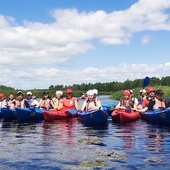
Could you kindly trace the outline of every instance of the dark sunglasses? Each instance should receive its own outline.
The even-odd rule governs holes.
[[[65,93],[68,94],[73,94],[71,93]]]

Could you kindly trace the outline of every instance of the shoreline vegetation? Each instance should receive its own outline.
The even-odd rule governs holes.
[[[25,94],[29,91],[31,91],[37,98],[41,98],[42,96],[43,91],[48,90],[51,97],[54,97],[57,90],[61,90],[65,93],[65,89],[70,88],[74,91],[74,96],[79,97],[84,93],[85,93],[90,89],[98,89],[99,93],[99,95],[110,95],[110,98],[116,100],[120,100],[122,96],[123,91],[126,89],[132,89],[136,97],[138,97],[140,89],[142,89],[143,79],[136,79],[132,81],[131,80],[127,80],[123,82],[114,82],[98,83],[100,82],[94,84],[90,83],[84,84],[86,83],[79,84],[75,84],[71,86],[56,85],[52,85],[47,89],[31,89],[27,90],[17,89],[11,87],[3,86],[5,85],[0,85],[0,92],[3,92],[6,98],[7,98],[10,92],[13,92],[15,96],[17,92],[17,91],[21,90]],[[154,77],[150,78],[150,82],[148,86],[151,86],[156,90],[160,89],[163,90],[164,94],[164,98],[170,97],[170,88],[169,84],[170,80],[170,76],[166,76],[168,77],[162,77],[161,79]],[[147,89],[147,87],[144,88]]]

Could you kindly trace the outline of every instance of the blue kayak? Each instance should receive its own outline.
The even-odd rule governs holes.
[[[141,117],[142,119],[147,121],[151,123],[155,123],[159,124],[170,125],[170,109],[163,109],[165,110],[156,109],[158,110],[148,111],[141,113]]]
[[[103,110],[107,112],[110,117],[111,115],[111,114],[114,110],[116,106],[115,104],[102,104],[102,106]]]
[[[2,115],[4,120],[10,120],[17,119],[18,118],[17,113],[15,109],[3,108],[1,108]]]
[[[4,118],[3,117],[2,112],[0,107],[0,119]]]
[[[17,113],[18,119],[22,121],[25,120],[23,121],[28,121],[32,120],[30,121],[39,120],[44,120],[43,114],[43,110],[38,108],[15,108]]]
[[[78,116],[81,122],[87,124],[99,124],[107,122],[108,116],[109,116],[107,112],[103,110],[95,110],[91,111],[88,111],[78,112]]]
[[[72,116],[73,117],[77,117],[78,115],[78,110],[74,109],[69,109],[68,111]]]

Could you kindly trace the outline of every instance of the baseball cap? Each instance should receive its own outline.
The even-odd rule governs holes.
[[[28,91],[26,95],[32,95],[32,92],[29,91],[29,93]]]

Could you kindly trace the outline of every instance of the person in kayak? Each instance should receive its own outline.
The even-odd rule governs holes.
[[[149,101],[147,105],[148,106],[146,106],[142,109],[140,109],[137,111],[142,112],[158,109],[162,109],[161,110],[166,108],[165,105],[165,103],[163,97],[164,94],[162,90],[158,89],[160,90],[156,90],[155,95],[155,97],[150,100]]]
[[[170,97],[169,97],[165,99],[165,104],[166,108],[170,108]]]
[[[123,97],[116,106],[115,109],[123,109],[127,111],[136,110],[137,108],[135,102],[135,100],[132,100],[130,91],[129,90],[125,90],[123,93]]]
[[[71,89],[67,89],[66,92],[66,96],[67,97],[63,98],[62,103],[64,108],[69,109],[74,109],[79,110],[78,105],[78,101],[76,97],[73,97],[73,91]]]
[[[142,102],[142,106],[143,108],[147,106],[148,106],[149,103],[154,103],[155,99],[155,91],[153,87],[148,87],[147,90],[147,96]]]
[[[6,106],[10,108],[10,109],[14,109],[16,105],[16,100],[14,96],[14,93],[10,92],[7,100],[6,101]]]
[[[102,109],[101,101],[100,100],[97,96],[98,96],[98,90],[97,89],[93,89],[94,97],[95,102],[96,100],[96,104],[97,102],[99,106],[100,104],[100,109]]]
[[[25,102],[26,100],[26,108],[30,108],[39,107],[39,102],[35,99],[37,98],[33,98],[33,96],[32,92],[27,92]]]
[[[138,99],[134,96],[134,93],[132,89],[129,89],[130,93],[130,97],[132,101],[132,103],[133,101],[137,108],[139,101],[138,103]]]
[[[6,107],[6,100],[4,94],[5,93],[0,93],[0,108],[5,107]]]
[[[138,105],[141,105],[144,99],[146,99],[147,95],[146,94],[146,90],[145,89],[141,89],[139,92],[138,103]]]
[[[41,98],[39,102],[39,106],[41,109],[48,110],[52,108],[52,101],[49,95],[49,92],[48,91],[44,91],[43,93],[43,97]]]
[[[81,108],[81,111],[88,111],[101,109],[101,102],[95,98],[94,90],[91,90],[87,91],[87,97],[86,102],[85,100]]]
[[[18,91],[17,94],[16,100],[16,104],[15,107],[25,108],[26,107],[26,103],[24,99],[24,95],[22,91]]]
[[[63,108],[63,102],[62,104],[63,96],[62,98],[63,92],[61,91],[56,91],[55,96],[56,94],[56,96],[52,98],[52,104],[53,108],[59,110]]]

